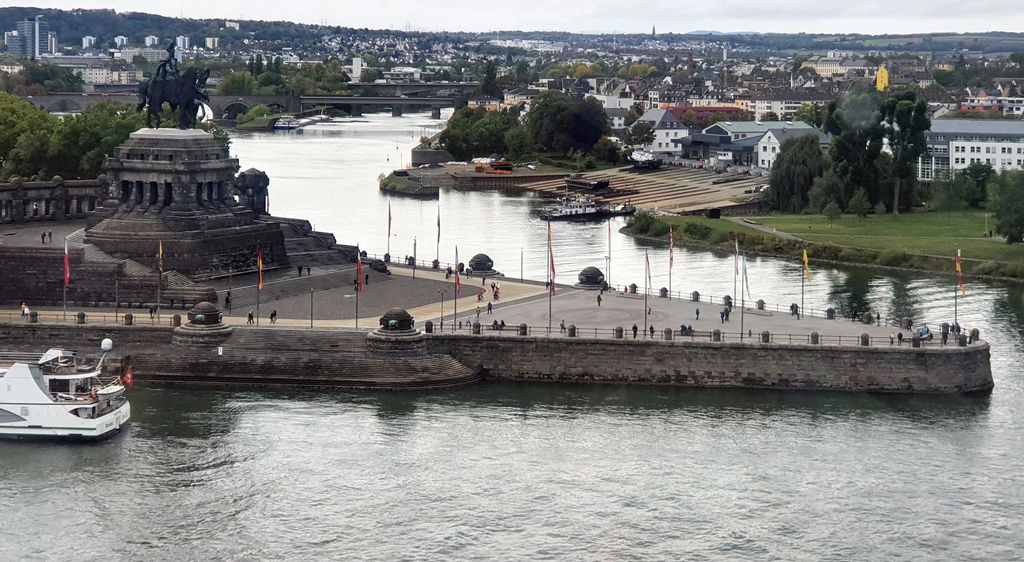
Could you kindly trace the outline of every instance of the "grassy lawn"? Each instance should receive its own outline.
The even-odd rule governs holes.
[[[695,223],[705,225],[715,232],[721,232],[727,235],[731,233],[737,233],[756,234],[763,235],[764,233],[750,227],[732,222],[724,219],[710,219],[705,217],[695,216],[667,216],[659,218],[666,223],[672,226],[675,231],[679,232],[685,223]]]
[[[954,254],[955,247],[959,246],[965,259],[1005,262],[1024,262],[1024,245],[1010,245],[982,237],[986,232],[986,214],[978,211],[964,211],[955,213],[929,212],[905,214],[896,219],[892,215],[870,216],[862,223],[854,216],[844,215],[832,225],[822,215],[783,215],[760,217],[752,220],[809,241],[879,250],[897,250],[912,254],[941,256]],[[989,218],[989,229],[994,222]]]

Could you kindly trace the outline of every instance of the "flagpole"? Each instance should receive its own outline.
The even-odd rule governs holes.
[[[417,263],[416,265],[417,255],[416,257],[417,249],[417,240],[415,236],[414,237],[414,243],[413,266],[413,273],[412,278],[415,279],[416,277],[416,271]]]
[[[954,325],[958,323],[958,284],[960,272],[956,271],[954,275]],[[959,249],[957,249],[956,265],[958,271],[960,267],[959,262]]]
[[[157,320],[158,324],[160,323],[161,303],[162,274],[162,273],[158,271],[158,280],[157,303]]]
[[[734,290],[732,299],[734,303],[737,292],[736,286],[737,288],[738,266],[739,255],[738,250],[738,239],[734,239],[735,244],[734,265]]]
[[[458,250],[456,245],[455,254],[455,264],[456,286],[453,298],[453,306],[454,308],[452,325],[453,331],[455,330],[458,314],[457,304],[460,290],[460,281],[458,269],[459,262],[458,255]]]
[[[392,219],[391,208],[391,204],[389,199],[388,206],[388,224],[387,239],[388,237],[386,248],[386,252],[390,257],[390,249],[391,227]]]
[[[548,290],[548,336],[551,336],[552,326],[552,297],[554,289],[554,279],[552,278],[551,265],[553,260],[552,251],[551,228],[550,220],[547,225],[548,231],[548,242],[547,246],[548,252],[547,268]]]
[[[650,267],[649,264],[649,257],[647,252],[645,249],[645,275],[644,298],[644,333],[646,338],[648,323],[648,294],[649,290],[648,283]]]
[[[63,288],[63,321],[66,322],[66,296],[67,288],[66,283]]]

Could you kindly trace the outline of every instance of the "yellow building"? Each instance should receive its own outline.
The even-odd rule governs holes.
[[[877,91],[882,92],[888,87],[889,83],[889,74],[885,66],[881,65],[878,69],[876,75],[876,87]]]

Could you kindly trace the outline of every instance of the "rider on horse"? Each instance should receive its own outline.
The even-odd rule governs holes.
[[[178,68],[177,58],[175,54],[176,44],[172,40],[166,49],[168,54],[168,58],[161,62],[156,69],[155,78],[157,80],[177,79],[181,77]]]

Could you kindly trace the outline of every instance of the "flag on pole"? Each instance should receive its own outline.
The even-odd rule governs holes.
[[[455,263],[456,261],[455,274],[456,297],[460,294],[461,288],[461,284],[459,270],[459,266],[458,249],[456,244],[455,251]]]
[[[258,249],[257,254],[257,259],[258,281],[258,288],[261,289],[263,288],[263,264],[262,251]]]
[[[746,292],[747,298],[752,300],[751,294],[749,286],[749,282],[747,266],[745,254],[742,258],[742,270],[743,284],[745,288]]]
[[[388,206],[388,225],[387,232],[389,243],[391,236],[392,218],[391,205],[390,201],[389,199]]]
[[[811,272],[809,268],[809,262],[808,253],[805,247],[803,253],[804,271],[806,280],[810,283],[811,277]]]
[[[961,291],[961,294],[965,294],[965,287],[962,273],[961,264],[961,255],[960,250],[958,247],[955,262],[955,267]]]
[[[439,244],[441,237],[441,222],[440,207],[438,204],[437,221],[437,241]]]
[[[647,283],[647,287],[648,289],[652,287],[651,274],[649,259],[649,254],[647,250],[645,250],[645,267]]]
[[[670,245],[669,250],[669,254],[670,268],[674,265],[674,236],[672,227],[670,227],[669,238]]]
[[[131,366],[129,366],[124,375],[122,379],[124,383],[128,386],[133,386],[133,371]]]
[[[68,244],[66,238],[65,240],[63,264],[64,262],[64,283],[65,287],[69,287],[70,275],[70,268],[69,259]]]
[[[358,292],[364,292],[364,277],[361,256],[361,251],[357,245],[357,268]]]
[[[738,244],[738,238],[734,238],[735,246],[735,254],[734,258],[735,268],[735,275],[739,276],[740,272],[740,254]]]
[[[549,220],[547,227],[547,239],[548,251],[550,259],[550,289],[551,293],[556,293],[555,284],[555,275],[556,277],[555,263],[553,253],[552,234],[551,224]]]
[[[158,262],[159,271],[163,274],[163,258],[162,239],[159,242],[157,258]]]

